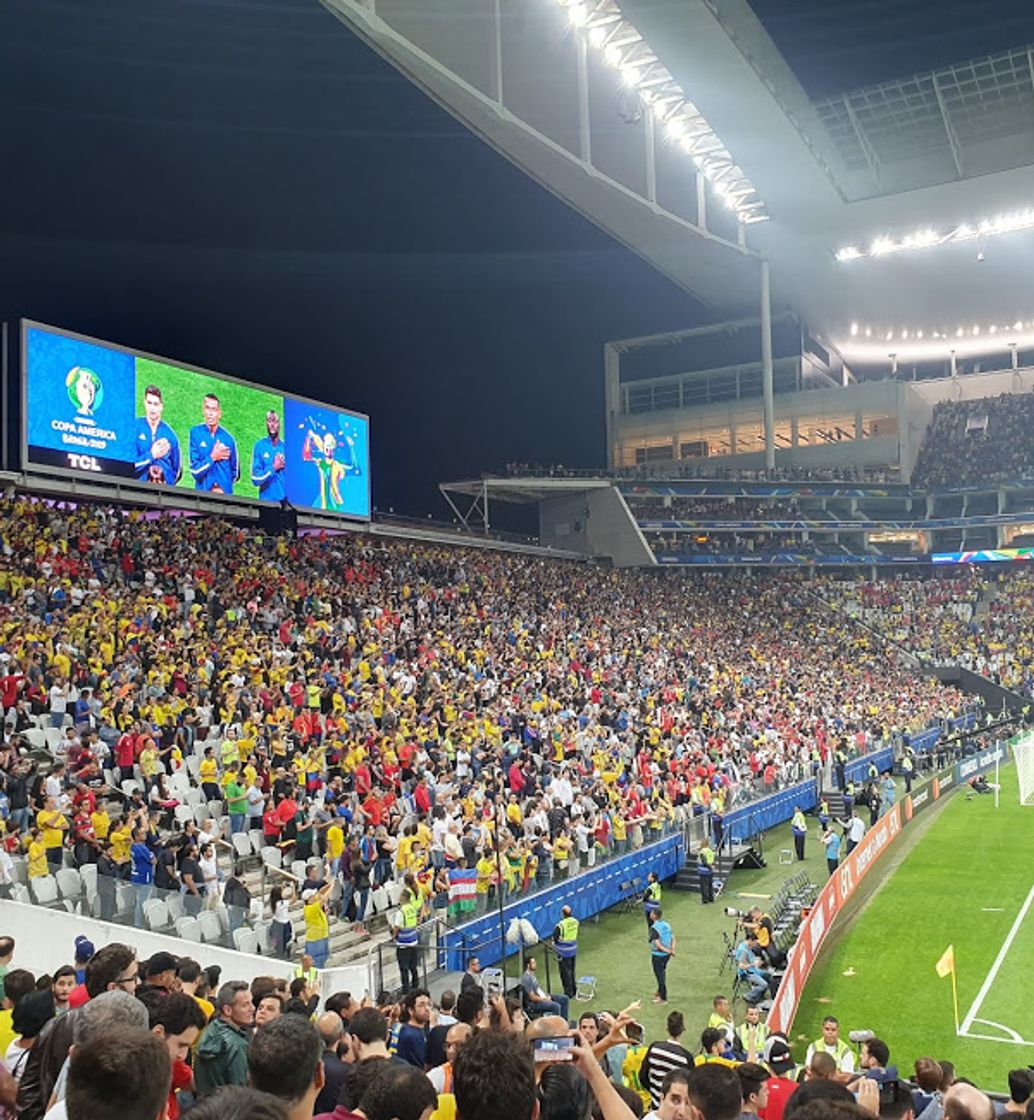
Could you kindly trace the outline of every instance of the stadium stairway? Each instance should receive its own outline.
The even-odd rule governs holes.
[[[722,893],[732,872],[739,867],[763,867],[766,863],[757,848],[750,844],[739,842],[731,842],[724,845],[714,860],[714,890],[716,898]],[[676,874],[673,889],[695,892],[699,892],[699,877],[697,869],[697,854],[687,852],[685,866]]]
[[[327,968],[352,965],[366,960],[372,949],[379,943],[392,944],[391,933],[386,912],[369,915],[365,924],[369,932],[365,934],[356,933],[352,923],[342,921],[331,913],[329,923],[329,953]],[[251,893],[253,898],[263,897],[262,866],[248,860],[244,870],[240,869],[238,860],[238,876]],[[305,939],[305,925],[300,898],[296,895],[289,911],[295,935],[296,957],[300,952]],[[228,850],[220,847],[218,859],[223,876],[230,876],[234,862]],[[394,953],[389,956],[394,964]],[[267,880],[266,891],[271,886]]]

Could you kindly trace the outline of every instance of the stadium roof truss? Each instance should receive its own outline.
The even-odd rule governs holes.
[[[816,101],[815,107],[849,175],[867,171],[871,177],[870,193],[880,194],[1022,166],[1034,158],[1034,51],[1028,46],[999,54]]]
[[[943,359],[949,359],[947,337],[968,323],[1010,323],[1034,316],[1029,264],[1034,229],[1010,229],[987,247],[960,236],[927,237],[927,231],[955,231],[1034,208],[1034,52],[1028,47],[812,102],[745,0],[395,0],[320,0],[323,5],[414,83],[535,180],[635,252],[711,310],[715,322],[757,313],[764,259],[771,266],[771,312],[791,311],[842,351],[852,341],[851,324],[878,324],[881,337],[894,333],[896,360],[904,367],[912,356],[902,338],[944,336]],[[921,231],[926,249],[847,262],[844,247],[905,242]],[[890,358],[877,348],[856,360],[875,365]]]

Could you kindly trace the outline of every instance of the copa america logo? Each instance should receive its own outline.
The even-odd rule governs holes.
[[[79,415],[91,417],[101,405],[103,400],[103,384],[97,373],[85,366],[75,366],[67,373],[65,381],[69,399]]]

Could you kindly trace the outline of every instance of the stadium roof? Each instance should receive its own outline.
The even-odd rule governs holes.
[[[521,168],[636,251],[722,317],[754,312],[758,299],[758,255],[770,257],[775,309],[794,309],[856,362],[947,356],[961,330],[970,351],[1034,339],[1034,293],[1028,281],[1034,222],[1012,220],[1034,203],[1034,53],[1024,46],[906,78],[813,100],[745,0],[528,0],[517,6],[449,0],[429,5],[402,0],[322,0],[350,27]],[[698,210],[698,166],[706,173],[704,222]],[[915,251],[868,253],[867,247],[891,245]],[[722,201],[742,215],[749,224],[739,225]],[[857,259],[836,259],[847,248]]]

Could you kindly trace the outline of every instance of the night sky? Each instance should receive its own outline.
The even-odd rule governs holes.
[[[371,413],[375,506],[444,513],[435,484],[520,459],[593,466],[603,462],[602,343],[611,338],[692,325],[704,318],[698,304],[481,143],[356,39],[314,0],[5,0],[0,9],[0,317],[13,321],[22,315]],[[756,0],[756,8],[812,95],[822,94],[1034,39],[1034,20],[1024,0],[906,4],[889,0]]]

